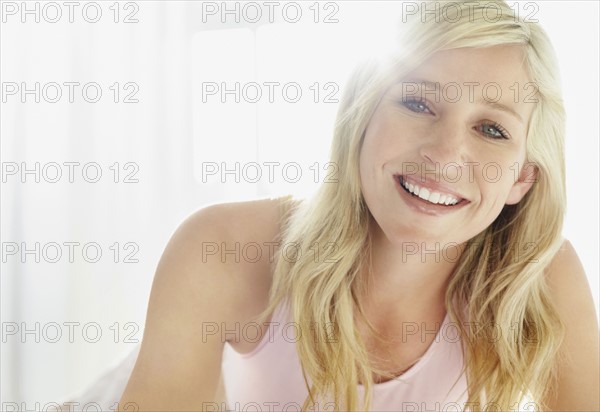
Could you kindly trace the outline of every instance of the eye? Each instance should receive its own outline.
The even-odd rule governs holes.
[[[425,110],[429,111],[431,114],[431,112],[424,100],[417,99],[411,98],[403,98],[401,102],[406,107],[410,110],[417,113],[421,113],[425,112]]]
[[[481,129],[483,133],[488,135],[493,139],[509,139],[509,135],[505,128],[500,124],[496,122],[488,122],[490,123],[485,123],[481,125]]]

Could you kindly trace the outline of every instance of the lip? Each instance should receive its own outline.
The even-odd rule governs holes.
[[[429,215],[436,216],[443,215],[457,211],[470,203],[469,201],[452,191],[449,191],[441,188],[437,190],[452,194],[461,200],[456,205],[450,206],[434,204],[420,198],[410,193],[401,185],[400,178],[406,179],[406,181],[410,181],[403,176],[399,175],[394,175],[393,178],[396,188],[402,198],[407,204],[410,207],[415,211]],[[421,186],[430,189],[430,187],[417,182],[415,183]]]
[[[461,201],[463,200],[469,201],[463,195],[441,184],[434,180],[428,179],[419,179],[409,175],[398,175],[393,176],[397,179],[401,177],[405,182],[414,184],[422,188],[426,188],[431,192],[438,192],[444,194],[449,194],[453,196]]]

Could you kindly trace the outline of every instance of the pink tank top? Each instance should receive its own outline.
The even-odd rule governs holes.
[[[245,354],[237,353],[227,342],[224,348],[222,369],[228,410],[239,411],[300,411],[303,403],[308,394],[303,377],[301,366],[295,347],[298,331],[291,318],[287,302],[283,302],[274,311],[268,330],[263,336],[259,344],[252,352]],[[399,377],[373,386],[372,392],[371,411],[459,411],[463,409],[467,398],[467,385],[465,377],[461,372],[463,365],[463,358],[458,328],[450,321],[447,314],[434,340],[425,353],[412,367]],[[333,403],[323,402],[314,406],[316,411],[335,411]],[[241,331],[245,338],[256,336],[256,328]],[[357,385],[359,402],[362,402],[365,393],[363,385]]]

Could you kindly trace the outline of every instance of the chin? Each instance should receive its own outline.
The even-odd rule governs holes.
[[[396,247],[401,248],[413,244],[431,251],[437,250],[441,250],[447,247],[453,248],[464,243],[470,239],[465,236],[447,236],[452,230],[437,226],[428,230],[422,227],[415,227],[415,225],[396,225],[393,230],[385,229],[383,231],[388,241]]]

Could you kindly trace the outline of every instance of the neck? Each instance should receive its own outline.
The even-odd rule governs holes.
[[[404,239],[400,241],[390,242],[376,222],[371,217],[370,231],[372,243],[371,248],[371,265],[370,286],[366,301],[371,308],[377,308],[388,313],[395,313],[401,316],[410,316],[424,313],[439,312],[443,310],[445,293],[452,274],[465,247],[465,244],[448,248],[441,247],[439,242],[434,243],[418,242],[413,239]]]

